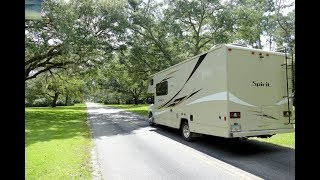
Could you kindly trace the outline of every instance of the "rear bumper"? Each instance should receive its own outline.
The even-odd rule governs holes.
[[[287,133],[294,132],[294,128],[289,128],[291,129],[284,129],[268,130],[255,131],[239,132],[231,132],[230,135],[232,137],[248,137],[252,136],[267,135],[278,134],[283,133]]]

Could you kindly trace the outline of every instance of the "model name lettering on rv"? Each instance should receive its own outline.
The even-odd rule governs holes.
[[[252,81],[253,85],[252,83],[252,86],[259,87],[271,87],[270,83],[268,82],[262,82]]]

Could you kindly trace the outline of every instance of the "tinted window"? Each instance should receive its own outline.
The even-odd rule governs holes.
[[[167,95],[168,91],[168,82],[166,81],[162,81],[164,82],[161,82],[157,84],[156,85],[156,95],[158,96]]]

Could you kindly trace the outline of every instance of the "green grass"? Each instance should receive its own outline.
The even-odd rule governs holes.
[[[277,134],[273,136],[270,138],[265,139],[259,138],[249,138],[252,139],[257,140],[263,142],[271,143],[274,144],[291,148],[295,149],[295,133],[285,133],[283,134]]]
[[[131,112],[147,117],[148,115],[148,105],[144,104],[140,105],[104,105],[112,108],[120,109],[124,109],[123,110]]]
[[[287,133],[283,134],[277,134],[273,136],[270,138],[265,139],[261,138],[251,138],[249,139],[257,140],[263,142],[275,144],[281,146],[292,148],[294,149],[295,147],[295,133]],[[139,114],[144,116],[148,116],[148,105],[104,105],[113,108],[122,109],[126,111],[127,111]]]
[[[26,179],[91,179],[89,162],[91,145],[89,130],[86,120],[86,108],[84,104],[77,104],[73,106],[59,107],[53,108],[49,107],[35,108],[25,108],[25,133],[26,137],[25,142],[25,174]]]

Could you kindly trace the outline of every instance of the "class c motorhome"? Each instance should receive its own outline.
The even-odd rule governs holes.
[[[189,141],[199,134],[203,134],[228,138],[268,137],[280,133],[294,132],[294,123],[292,81],[287,77],[292,77],[292,71],[289,67],[285,53],[268,51],[226,44],[222,44],[214,47],[209,50],[150,76],[149,80],[148,93],[153,94],[153,103],[149,108],[149,121],[150,125],[158,124],[175,128],[180,129],[184,139]]]

